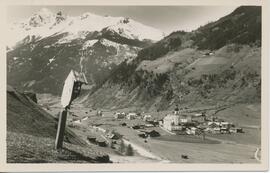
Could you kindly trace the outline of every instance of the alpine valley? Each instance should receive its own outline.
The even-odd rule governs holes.
[[[180,29],[167,35],[161,31],[127,17],[102,16],[87,12],[79,16],[68,16],[60,11],[56,13],[44,8],[23,21],[10,24],[8,29],[9,38],[6,49],[7,53],[7,150],[7,162],[26,163],[54,162],[83,163],[144,163],[148,162],[169,163],[261,163],[261,82],[261,6],[240,6],[231,13],[217,20],[189,32]],[[83,72],[89,84],[82,86],[80,96],[73,101],[68,111],[63,150],[53,150],[59,112],[64,109],[60,105],[60,99],[65,80],[71,70]]]
[[[121,108],[133,106],[145,109],[169,109],[171,105],[180,103],[190,105],[196,104],[201,105],[215,104],[217,100],[223,102],[256,102],[260,100],[260,92],[261,80],[260,76],[261,36],[261,18],[260,7],[243,7],[238,8],[230,14],[214,22],[209,23],[191,32],[177,31],[172,33],[165,37],[161,31],[147,26],[128,18],[122,17],[99,16],[91,13],[86,13],[77,17],[64,16],[61,11],[55,14],[44,8],[23,22],[13,24],[10,31],[18,39],[7,46],[8,83],[16,88],[41,93],[49,93],[60,96],[65,78],[71,69],[85,72],[89,84],[86,88],[85,104],[98,107],[115,108]]]

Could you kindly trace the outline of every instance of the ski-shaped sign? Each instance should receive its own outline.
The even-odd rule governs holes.
[[[85,75],[82,73],[76,72],[78,71],[71,70],[68,76],[65,81],[64,87],[62,93],[61,100],[61,104],[63,108],[70,106],[71,102],[79,95],[82,83],[83,84],[87,84],[87,81]]]

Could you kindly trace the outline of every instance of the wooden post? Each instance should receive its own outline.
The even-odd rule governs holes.
[[[55,149],[61,149],[63,145],[64,134],[65,130],[65,126],[67,117],[67,114],[68,112],[66,107],[65,109],[61,111],[59,116],[58,125],[56,137],[55,144]]]

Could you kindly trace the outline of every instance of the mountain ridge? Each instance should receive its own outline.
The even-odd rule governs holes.
[[[130,63],[123,62],[108,79],[105,84],[98,89],[85,102],[86,106],[113,108],[133,107],[144,110],[163,110],[171,109],[175,104],[184,106],[199,105],[197,106],[233,103],[245,103],[260,102],[260,88],[261,84],[260,71],[260,50],[261,32],[257,31],[261,28],[260,20],[256,20],[261,17],[260,7],[255,7],[251,8],[243,6],[238,8],[233,12],[217,21],[199,28],[193,32],[177,31],[167,36],[163,39],[139,51],[138,56]],[[217,27],[225,29],[217,33],[211,30]],[[234,39],[224,36],[230,33],[239,39]],[[234,21],[234,25],[228,25],[227,21]],[[258,32],[253,33],[249,33],[254,30]],[[253,24],[254,20],[259,22]],[[243,32],[248,34],[242,34]]]

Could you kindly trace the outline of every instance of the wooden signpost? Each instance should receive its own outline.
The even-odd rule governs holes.
[[[63,110],[62,110],[59,115],[58,124],[57,132],[56,136],[55,145],[55,149],[59,149],[62,148],[64,137],[65,126],[68,112],[67,108]]]
[[[79,73],[73,70],[71,70],[68,76],[65,81],[64,87],[62,93],[61,100],[61,104],[63,108],[64,109],[60,111],[58,122],[58,125],[55,143],[55,149],[59,149],[62,148],[64,136],[66,121],[69,109],[70,109],[71,102],[79,96],[81,89],[81,85],[83,84],[87,84],[87,81],[85,76],[83,73]]]

